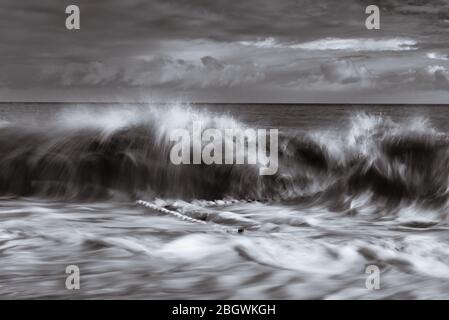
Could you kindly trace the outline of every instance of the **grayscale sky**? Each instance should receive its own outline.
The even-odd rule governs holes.
[[[446,103],[449,99],[449,0],[278,0],[179,0],[59,0],[0,0],[0,101],[163,101],[244,102],[341,103]],[[376,3],[381,9],[381,30],[365,30],[365,6]],[[65,28],[65,7],[70,4],[77,4],[81,11],[81,30],[70,31]]]

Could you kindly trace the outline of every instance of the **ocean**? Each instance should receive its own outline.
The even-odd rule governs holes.
[[[429,105],[304,105],[236,104],[96,104],[2,103],[0,112],[0,298],[119,299],[449,299],[449,244],[448,221],[449,154],[449,106]],[[189,128],[192,121],[201,121],[205,128],[274,128],[279,130],[279,170],[274,176],[259,176],[255,165],[172,165],[169,160],[170,145],[169,134],[174,128]],[[80,290],[67,290],[65,269],[71,264],[80,269]],[[374,291],[367,284],[369,266],[375,266],[380,271],[378,288]]]

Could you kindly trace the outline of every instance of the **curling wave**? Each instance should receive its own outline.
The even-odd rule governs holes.
[[[32,125],[17,122],[3,123],[0,127],[0,195],[34,196],[92,200],[122,195],[134,199],[159,197],[163,198],[216,200],[227,198],[327,206],[335,211],[350,211],[353,201],[362,197],[368,202],[391,208],[413,202],[433,209],[445,206],[448,200],[449,150],[447,135],[434,129],[426,119],[417,118],[398,123],[388,118],[361,113],[351,116],[349,127],[336,132],[304,132],[300,129],[282,133],[279,139],[279,170],[274,176],[259,176],[257,167],[253,165],[173,165],[168,158],[172,144],[169,139],[170,131],[177,128],[190,128],[192,121],[202,121],[204,129],[245,128],[245,125],[228,116],[217,116],[207,112],[174,106],[168,109],[150,108],[135,110],[114,110],[100,111],[82,110],[61,113],[52,120]]]

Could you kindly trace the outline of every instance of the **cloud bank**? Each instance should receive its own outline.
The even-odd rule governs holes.
[[[441,103],[448,101],[449,39],[449,2],[442,0],[381,0],[376,2],[381,9],[381,29],[373,31],[365,28],[365,7],[373,3],[363,0],[334,1],[290,0],[269,2],[264,0],[230,1],[182,0],[76,1],[81,10],[81,31],[67,31],[64,26],[65,10],[70,1],[3,0],[0,5],[0,100],[66,99],[75,100],[105,100],[120,91],[124,98],[134,98],[137,91],[153,94],[164,93],[164,100],[182,95],[188,100],[225,102],[237,99],[246,102],[333,102],[363,101],[368,103],[379,102],[415,102],[417,97],[426,97],[428,103]],[[78,97],[74,92],[83,92]]]

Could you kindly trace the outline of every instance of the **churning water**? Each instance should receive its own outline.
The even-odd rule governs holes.
[[[0,110],[0,298],[62,298],[245,299],[306,299],[449,298],[449,234],[448,229],[449,145],[449,106],[340,106],[248,105],[115,105],[3,104]],[[169,159],[171,129],[190,128],[192,121],[201,121],[203,128],[279,128],[279,170],[275,176],[260,176],[255,165],[196,165],[174,166]],[[76,264],[81,270],[81,290],[70,291],[65,288],[65,267]],[[381,289],[372,291],[365,288],[366,266],[375,264],[381,269]]]

